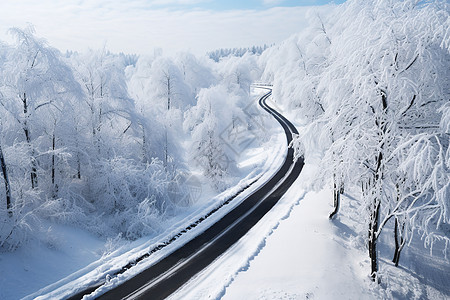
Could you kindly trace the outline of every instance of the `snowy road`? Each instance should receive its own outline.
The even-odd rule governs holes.
[[[182,286],[192,277],[211,263],[227,250],[243,236],[276,204],[296,179],[304,166],[304,162],[302,158],[294,162],[294,156],[293,149],[288,149],[287,156],[280,169],[274,174],[270,180],[246,199],[242,203],[205,231],[160,261],[136,276],[104,294],[98,299],[161,299],[165,298]],[[259,104],[278,121],[285,131],[287,143],[291,142],[293,133],[298,133],[296,129],[289,121],[276,111],[267,105],[266,100],[271,96],[271,90],[259,100]],[[83,294],[79,294],[72,299],[81,298]]]

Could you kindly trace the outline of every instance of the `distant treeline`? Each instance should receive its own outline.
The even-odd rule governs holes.
[[[214,51],[208,52],[207,54],[210,58],[216,62],[218,62],[221,58],[231,56],[241,57],[247,53],[257,54],[259,55],[272,45],[268,45],[264,44],[263,46],[254,46],[246,48],[231,48],[225,49],[221,48]]]

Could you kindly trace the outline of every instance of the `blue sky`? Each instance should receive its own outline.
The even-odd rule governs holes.
[[[114,52],[124,52],[141,54],[152,53],[155,48],[162,48],[165,53],[172,54],[182,50],[200,54],[220,48],[229,48],[278,43],[295,33],[300,32],[308,23],[308,16],[327,13],[335,5],[323,5],[332,1],[319,0],[151,0],[0,0],[0,41],[12,42],[7,32],[10,27],[25,27],[29,23],[33,24],[39,37],[46,38],[50,45],[63,51],[70,50],[82,51],[88,48],[100,48],[104,46]],[[343,0],[335,0],[334,4],[341,4]]]

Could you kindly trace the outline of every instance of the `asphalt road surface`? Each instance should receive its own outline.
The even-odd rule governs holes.
[[[280,199],[296,179],[304,166],[303,157],[294,162],[293,148],[289,148],[285,161],[281,167],[266,184],[262,186],[217,222],[193,239],[141,273],[99,297],[98,299],[164,299],[170,295],[186,283],[195,275],[206,267],[221,255],[249,231]],[[266,100],[271,96],[271,90],[267,88],[269,92],[260,98],[259,104],[278,121],[285,131],[287,141],[289,145],[293,133],[298,133],[295,127],[277,111],[267,105]],[[69,299],[81,299],[84,293],[80,293]]]

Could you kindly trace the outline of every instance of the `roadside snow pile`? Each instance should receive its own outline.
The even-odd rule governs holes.
[[[343,223],[331,223],[326,217],[331,208],[329,199],[333,193],[329,190],[323,190],[319,192],[308,192],[293,208],[289,218],[281,222],[273,234],[265,239],[265,246],[254,260],[250,262],[247,268],[240,271],[232,283],[226,288],[223,299],[378,299],[370,290],[370,280],[365,274],[364,268],[367,264],[363,252],[354,248],[352,244],[355,235],[351,228]],[[299,178],[297,185],[285,196],[292,200],[299,197],[299,189],[303,178]],[[310,170],[314,166],[306,165]]]

